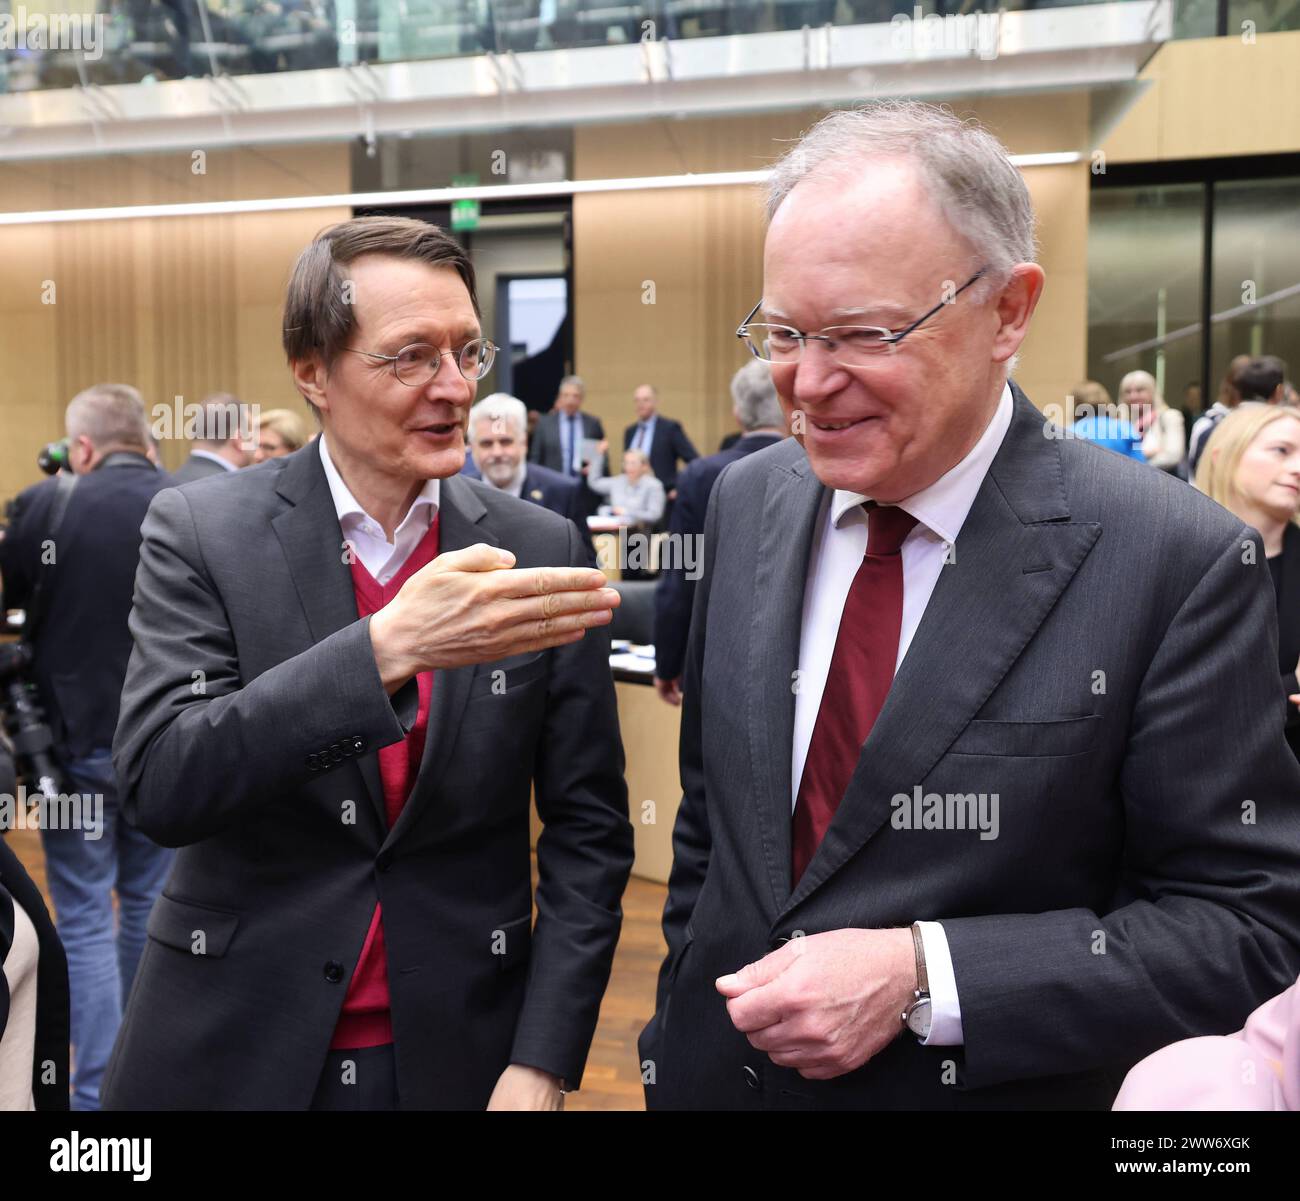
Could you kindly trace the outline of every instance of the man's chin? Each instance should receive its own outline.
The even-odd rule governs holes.
[[[466,457],[466,449],[463,441],[442,447],[425,449],[418,455],[419,474],[426,479],[445,478],[459,473],[465,465]]]
[[[856,458],[843,454],[828,455],[814,451],[807,454],[812,471],[823,484],[831,489],[873,496],[888,477],[888,471],[870,458]]]

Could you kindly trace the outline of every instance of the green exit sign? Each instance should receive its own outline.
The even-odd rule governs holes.
[[[454,200],[451,207],[451,226],[453,230],[472,230],[478,226],[480,218],[480,204],[478,200]],[[477,174],[453,175],[452,187],[473,187],[478,185],[479,181]]]

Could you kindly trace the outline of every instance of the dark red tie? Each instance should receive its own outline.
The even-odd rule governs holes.
[[[868,549],[850,587],[841,616],[836,642],[802,775],[793,820],[792,843],[793,882],[797,883],[818,848],[853,775],[862,749],[882,708],[892,682],[900,638],[903,596],[902,543],[917,520],[898,507],[880,507],[868,502]]]

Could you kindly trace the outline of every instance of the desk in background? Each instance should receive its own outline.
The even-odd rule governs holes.
[[[672,833],[681,800],[678,756],[681,710],[660,700],[653,686],[653,659],[625,652],[610,655],[621,731],[626,758],[625,776],[628,788],[629,817],[633,825],[635,844],[634,876],[666,885],[672,862]],[[533,846],[541,827],[534,809],[532,820]]]

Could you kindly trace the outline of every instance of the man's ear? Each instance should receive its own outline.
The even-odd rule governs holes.
[[[1000,363],[1010,359],[1020,347],[1028,332],[1029,324],[1044,287],[1045,274],[1037,263],[1019,263],[1013,269],[1010,278],[995,303],[999,323],[993,346],[993,359]]]
[[[89,472],[94,463],[96,456],[96,448],[87,435],[79,435],[69,443],[69,450],[68,461],[73,470],[74,474],[85,474]]]
[[[326,387],[328,380],[328,372],[317,356],[313,355],[304,359],[292,360],[291,370],[298,390],[308,404],[318,411],[329,411],[329,405],[326,393]]]

